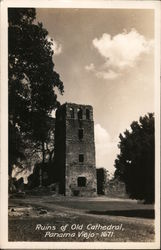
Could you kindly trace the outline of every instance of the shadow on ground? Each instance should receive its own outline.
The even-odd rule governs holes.
[[[88,213],[92,214],[103,215],[120,216],[130,217],[134,217],[145,218],[154,219],[155,215],[154,210],[152,209],[144,210],[146,209],[140,209],[138,210],[120,210],[104,211],[89,211]]]

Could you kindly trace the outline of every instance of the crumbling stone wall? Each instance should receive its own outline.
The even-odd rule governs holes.
[[[128,195],[126,193],[125,184],[117,179],[115,178],[110,179],[109,177],[108,170],[107,170],[104,168],[98,168],[97,171],[97,191],[98,195],[104,195],[109,197],[122,198],[128,198]]]
[[[57,174],[59,180],[60,186],[60,192],[68,196],[76,195],[81,196],[91,196],[96,195],[97,191],[95,156],[94,129],[93,114],[93,108],[88,105],[82,105],[67,103],[60,107],[57,111],[56,116],[56,125],[55,148],[55,159]]]
[[[122,198],[128,198],[128,196],[126,192],[125,184],[117,179],[111,179],[113,180],[109,180],[107,183],[107,185],[105,189],[105,195],[109,197]]]

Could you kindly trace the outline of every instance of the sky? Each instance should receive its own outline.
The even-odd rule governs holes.
[[[119,139],[119,134],[130,128],[130,124],[136,119],[138,122],[140,116],[144,116],[147,112],[154,112],[154,15],[153,10],[137,9],[46,9],[37,9],[37,21],[42,22],[44,27],[49,31],[48,40],[53,39],[53,48],[55,52],[53,58],[55,68],[64,84],[64,92],[63,96],[58,95],[58,99],[61,103],[68,102],[92,105],[94,110],[95,137],[96,155],[96,168],[103,167],[107,169],[110,173],[114,173],[114,162],[119,151],[118,147]]]

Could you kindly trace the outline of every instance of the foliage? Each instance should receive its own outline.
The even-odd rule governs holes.
[[[115,161],[115,166],[116,170],[115,172],[115,176],[124,182],[126,186],[126,190],[130,197],[132,198],[144,200],[149,203],[154,202],[154,187],[155,167],[154,169],[155,163],[155,153],[154,130],[154,114],[150,113],[149,114],[144,116],[145,117],[140,117],[139,122],[134,121],[131,125],[131,131],[127,130],[119,136],[120,140],[119,145],[118,145],[120,149],[120,153]]]
[[[41,149],[44,150],[44,143],[48,141],[49,132],[51,128],[48,123],[52,110],[59,106],[55,92],[56,87],[62,95],[64,90],[63,84],[59,77],[58,73],[54,71],[54,64],[52,60],[53,56],[53,52],[51,47],[52,43],[48,38],[48,33],[46,29],[44,29],[42,23],[36,23],[35,19],[36,17],[36,11],[32,8],[8,8],[8,21],[9,25],[8,30],[8,57],[9,87],[9,163],[10,169],[12,169],[12,165],[17,163],[18,159],[24,156],[25,145],[23,145],[25,140],[31,140],[36,146],[41,144]]]

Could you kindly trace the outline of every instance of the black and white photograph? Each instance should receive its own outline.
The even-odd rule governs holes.
[[[160,233],[160,213],[159,209],[160,197],[160,74],[159,14],[160,3],[156,1],[112,1],[96,1],[59,1],[41,1],[37,3],[22,1],[22,5],[16,1],[6,1],[2,2],[2,9],[4,17],[1,27],[2,42],[1,53],[4,58],[4,66],[1,59],[2,76],[1,92],[2,96],[1,131],[1,200],[2,208],[1,217],[2,235],[0,245],[2,249],[77,249],[160,249],[159,237]]]

